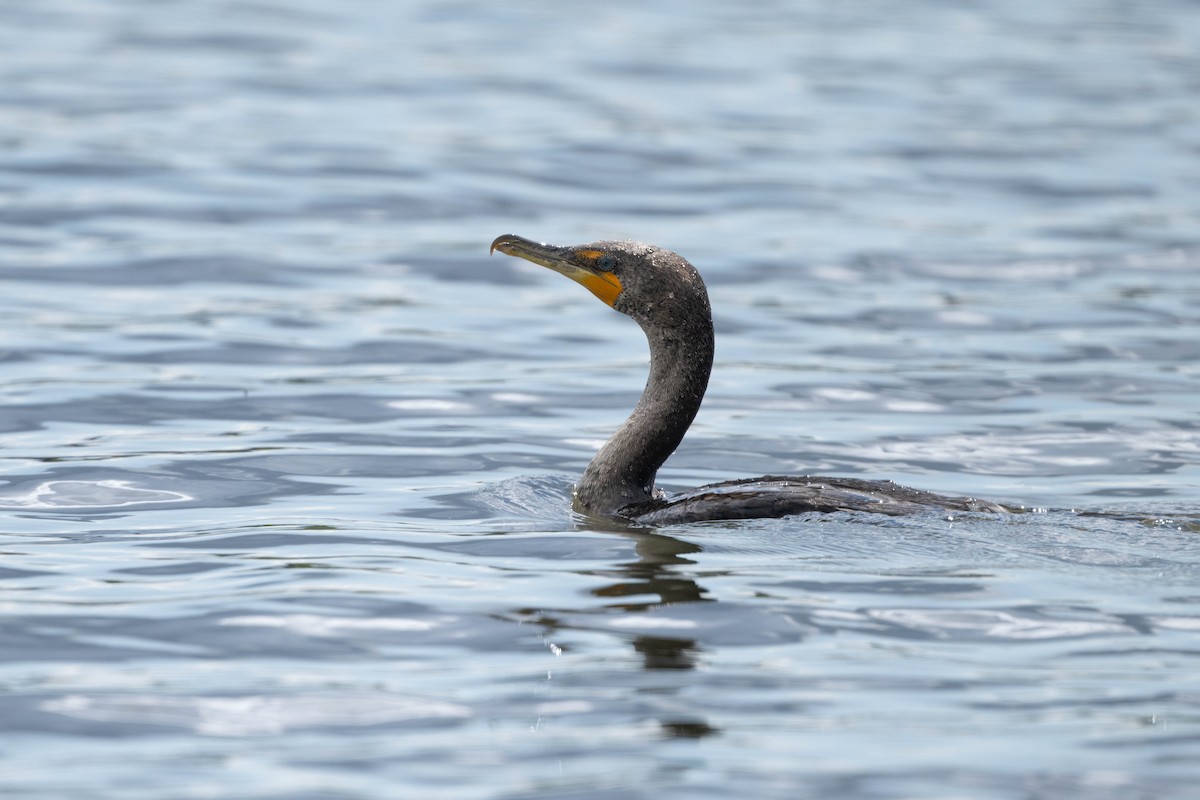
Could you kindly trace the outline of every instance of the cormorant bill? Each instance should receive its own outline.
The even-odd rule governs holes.
[[[806,512],[858,511],[898,515],[929,509],[1004,512],[1005,507],[971,498],[943,496],[883,481],[807,476],[791,477],[769,476],[706,485],[671,496],[654,487],[657,471],[680,443],[703,401],[712,365],[714,338],[711,310],[705,285],[696,269],[679,254],[647,244],[628,241],[604,241],[569,247],[546,245],[511,234],[496,237],[490,249],[550,268],[582,284],[607,305],[637,321],[648,339],[651,359],[648,382],[633,412],[593,458],[574,490],[574,507],[580,513],[648,525],[662,525],[707,520],[770,518]]]

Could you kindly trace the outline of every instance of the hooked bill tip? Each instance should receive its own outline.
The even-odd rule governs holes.
[[[503,234],[503,235],[496,237],[492,242],[489,248],[489,255],[494,254],[497,248],[515,239],[519,239],[521,238],[511,234]]]

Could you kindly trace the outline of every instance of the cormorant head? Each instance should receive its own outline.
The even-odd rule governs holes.
[[[492,242],[490,252],[499,251],[549,268],[582,284],[606,304],[638,321],[643,327],[664,331],[689,322],[711,319],[708,297],[702,280],[693,266],[676,253],[643,243],[630,241],[604,241],[581,245],[563,247],[539,243],[514,235],[502,235]]]

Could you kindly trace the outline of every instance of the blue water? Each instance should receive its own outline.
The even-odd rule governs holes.
[[[554,3],[44,0],[0,3],[0,787],[4,798],[798,798],[1191,798],[1200,778],[1200,5],[1188,1],[974,2]],[[570,484],[639,395],[648,358],[640,331],[569,280],[485,250],[494,236],[509,232],[561,244],[634,237],[680,251],[704,272],[716,312],[718,349],[712,388],[690,436],[659,476],[668,488],[771,472],[876,477],[1043,510],[1020,515],[822,516],[620,532],[570,513]]]

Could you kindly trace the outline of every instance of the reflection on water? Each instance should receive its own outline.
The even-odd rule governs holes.
[[[858,3],[505,5],[472,3],[143,3],[44,1],[6,6],[0,35],[0,596],[0,791],[17,798],[761,797],[1191,798],[1196,784],[1198,580],[1200,184],[1196,111],[1200,13],[1192,3]],[[639,396],[647,363],[641,331],[565,280],[485,251],[503,230],[563,243],[630,236],[681,251],[706,275],[719,335],[712,387],[691,433],[659,477],[669,489],[769,473],[868,477],[1043,509],[1039,513],[878,518],[841,514],[642,530],[597,525],[570,512],[571,482]]]
[[[21,495],[0,496],[0,508],[70,509],[119,507],[161,503],[185,502],[194,499],[186,494],[161,490],[143,489],[133,486],[127,481],[109,479],[92,482],[69,480],[43,482],[31,491]]]

